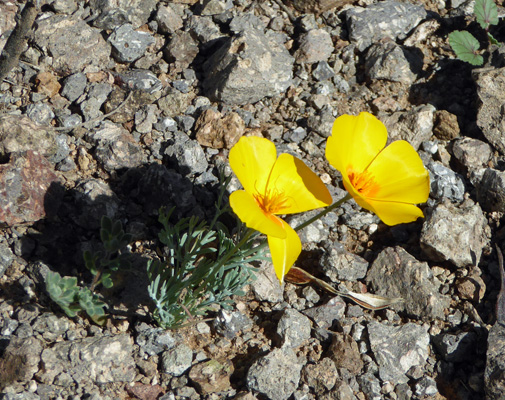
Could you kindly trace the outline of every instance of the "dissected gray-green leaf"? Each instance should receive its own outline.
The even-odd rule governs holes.
[[[469,63],[476,66],[479,66],[483,64],[483,57],[477,53],[480,46],[478,41],[473,35],[468,32],[464,31],[455,31],[449,34],[449,42],[457,57],[461,60]]]
[[[496,25],[498,22],[498,10],[496,5],[493,0],[475,0],[474,11],[477,21],[483,29],[488,29],[490,25]]]

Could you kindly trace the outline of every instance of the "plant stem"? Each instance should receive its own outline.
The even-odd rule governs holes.
[[[315,216],[306,221],[295,228],[293,230],[298,231],[304,228],[312,223],[317,220],[321,218],[327,214],[334,209],[340,206],[346,201],[352,198],[352,196],[348,193],[344,197],[324,209],[319,213]]]

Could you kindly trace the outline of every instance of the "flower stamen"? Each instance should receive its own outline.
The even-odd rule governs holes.
[[[350,167],[348,169],[348,176],[351,183],[354,188],[358,192],[363,196],[368,198],[372,198],[376,195],[380,188],[376,181],[374,176],[370,172],[366,170],[360,173],[355,171]]]

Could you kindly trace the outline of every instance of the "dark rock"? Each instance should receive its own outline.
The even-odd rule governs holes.
[[[336,368],[345,368],[352,374],[359,375],[363,368],[364,364],[361,358],[357,342],[351,336],[344,334],[334,334],[333,336],[332,342],[327,352],[327,356],[334,361]]]
[[[193,62],[199,51],[198,43],[196,41],[189,32],[183,31],[177,31],[172,37],[170,41],[163,51],[165,60],[170,63],[175,63],[176,66],[181,69],[188,68],[191,63]]]
[[[489,211],[505,212],[505,172],[500,171],[491,168],[487,168],[484,173],[482,179],[477,187],[477,198],[484,210]]]
[[[303,315],[304,314],[313,320],[317,327],[327,329],[331,327],[334,323],[334,322],[342,319],[344,315],[346,304],[341,298],[337,296],[332,299],[328,302],[326,304],[308,309],[303,311]]]
[[[500,323],[496,323],[489,331],[486,358],[486,365],[484,377],[485,383],[486,398],[490,400],[496,400],[503,399],[505,395],[505,328],[503,324]]]
[[[225,310],[221,310],[214,321],[214,327],[217,332],[227,338],[232,339],[238,335],[242,331],[247,331],[251,329],[253,325],[253,321],[244,314],[239,311],[232,312]]]
[[[99,18],[94,23],[102,29],[114,29],[125,22],[129,22],[133,27],[135,29],[147,23],[155,9],[157,4],[157,0],[91,0],[90,5],[95,15],[98,14]],[[106,26],[102,26],[105,21],[110,23]],[[120,17],[113,17],[116,15]]]
[[[469,332],[461,332],[457,334],[449,333],[442,333],[433,337],[433,342],[437,350],[446,361],[451,362],[457,362],[470,361],[475,359],[477,346],[477,334],[471,331]]]
[[[41,341],[34,337],[26,338],[20,338],[12,337],[3,352],[0,362],[2,366],[0,370],[0,381],[3,385],[15,382],[22,384],[28,383],[39,370],[40,356],[43,349]]]
[[[42,155],[29,150],[25,153],[19,153],[11,154],[10,161],[6,164],[0,164],[0,225],[12,226],[18,224],[37,221],[47,216],[54,216],[59,206],[62,194],[61,186],[52,166]]]
[[[338,372],[334,362],[329,358],[325,357],[315,364],[308,364],[303,367],[301,374],[303,382],[313,389],[315,394],[320,396],[327,391],[329,391],[334,387],[338,377]]]
[[[204,395],[211,393],[217,393],[225,391],[230,388],[230,377],[234,370],[231,360],[227,359],[221,362],[216,360],[210,360],[194,365],[189,372],[189,377],[195,385],[200,393]]]
[[[140,347],[142,351],[150,355],[156,355],[173,348],[176,346],[176,341],[171,332],[160,328],[154,328],[144,323],[139,323],[135,328],[137,332],[136,342]]]
[[[61,94],[65,97],[72,102],[76,100],[83,95],[87,84],[87,79],[84,73],[77,73],[66,77],[63,83]]]

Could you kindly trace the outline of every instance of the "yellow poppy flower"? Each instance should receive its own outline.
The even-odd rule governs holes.
[[[300,160],[288,154],[281,154],[278,158],[275,145],[266,138],[252,137],[242,137],[230,151],[229,156],[230,165],[245,190],[237,190],[230,195],[230,205],[239,218],[249,227],[267,235],[272,260],[276,274],[281,283],[285,275],[297,259],[301,251],[301,242],[296,232],[277,215],[297,213],[329,205],[332,201],[331,195],[321,180]]]
[[[369,113],[363,112],[358,116],[344,115],[337,118],[334,123],[332,130],[332,136],[328,138],[326,149],[326,157],[331,165],[341,172],[345,188],[360,206],[375,213],[386,225],[393,225],[414,221],[419,217],[423,217],[423,213],[415,204],[424,203],[428,199],[430,188],[429,175],[415,149],[407,142],[402,140],[396,141],[385,147],[387,140],[387,130],[383,123]]]

